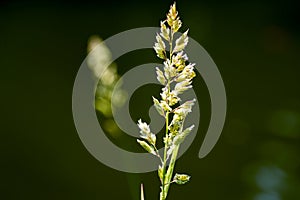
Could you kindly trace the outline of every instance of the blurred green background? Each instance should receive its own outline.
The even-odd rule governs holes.
[[[173,1],[168,0],[136,1],[115,1],[108,2],[92,1],[73,2],[69,1],[0,1],[0,12],[1,122],[0,164],[1,168],[0,185],[0,199],[138,199],[140,182],[144,182],[146,199],[158,199],[159,183],[156,173],[134,174],[119,172],[103,165],[89,154],[79,139],[73,121],[71,105],[72,101],[72,88],[76,73],[87,53],[87,41],[90,36],[96,34],[105,39],[122,31],[138,27],[159,26],[159,21],[163,19]],[[192,175],[191,182],[184,186],[172,186],[168,199],[243,200],[293,200],[300,199],[300,64],[300,25],[299,2],[290,0],[204,1],[177,0],[178,10],[184,25],[182,30],[189,28],[191,37],[198,41],[209,53],[217,65],[222,75],[227,92],[228,108],[226,123],[220,139],[211,153],[201,161],[197,156],[209,122],[210,110],[210,102],[205,84],[199,75],[194,82],[194,87],[201,100],[201,118],[200,129],[194,143],[184,155],[178,160],[176,168],[178,172],[186,172]],[[124,73],[136,65],[154,61],[159,62],[152,50],[144,50],[130,53],[117,60],[119,73]],[[147,114],[141,112],[145,105],[137,102],[152,102],[149,98],[140,99],[146,88],[140,88],[132,101],[132,115],[135,119]],[[128,146],[120,137],[114,142]],[[128,139],[133,144],[134,139]]]

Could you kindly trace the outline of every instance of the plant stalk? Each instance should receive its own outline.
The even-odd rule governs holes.
[[[163,185],[165,181],[166,169],[166,165],[167,165],[166,161],[167,157],[167,147],[168,145],[166,141],[164,151],[163,166],[162,165],[163,169],[163,173],[162,184]],[[165,134],[166,140],[167,141],[168,136],[168,132],[169,116],[169,112],[167,112],[165,117],[166,125],[166,130]],[[165,200],[163,198],[164,191],[164,187],[162,186],[162,191],[160,197],[161,200]]]
[[[162,187],[162,192],[160,198],[160,200],[165,200],[167,196],[171,181],[173,175],[173,171],[175,166],[176,160],[180,145],[176,145],[174,148],[170,162],[168,169],[166,175],[165,173],[164,183]]]

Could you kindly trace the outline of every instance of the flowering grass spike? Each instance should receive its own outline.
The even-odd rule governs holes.
[[[156,35],[156,42],[153,48],[159,58],[163,60],[164,65],[163,69],[156,68],[157,80],[164,86],[160,94],[161,100],[153,97],[153,102],[156,109],[160,115],[164,117],[166,129],[164,139],[163,137],[164,147],[164,152],[163,157],[160,156],[156,147],[156,137],[154,133],[152,133],[148,124],[139,120],[138,125],[143,140],[137,140],[140,145],[148,152],[158,157],[161,161],[161,165],[159,165],[158,174],[161,184],[160,200],[166,200],[171,183],[184,184],[190,180],[190,176],[185,174],[176,174],[173,178],[173,173],[178,152],[181,144],[185,138],[192,130],[194,126],[194,124],[184,129],[184,122],[189,112],[192,112],[192,107],[195,103],[195,99],[182,103],[179,96],[187,90],[192,88],[192,80],[196,75],[194,71],[195,64],[188,62],[188,58],[184,51],[184,50],[188,43],[188,30],[184,32],[181,36],[174,41],[174,34],[181,28],[182,24],[177,12],[175,3],[171,6],[166,19],[160,23],[160,33]],[[166,49],[167,43],[170,49]],[[180,102],[181,105],[177,106]]]

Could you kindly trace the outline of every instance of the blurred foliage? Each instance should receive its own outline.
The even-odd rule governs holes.
[[[89,38],[88,45],[87,49],[88,49],[87,63],[94,75],[95,80],[97,84],[95,94],[95,109],[103,115],[102,119],[101,124],[105,131],[109,133],[112,137],[117,137],[121,132],[117,125],[113,119],[113,110],[119,107],[123,106],[127,98],[126,91],[121,89],[122,83],[119,75],[117,71],[117,66],[112,60],[110,51],[102,40],[99,36],[94,35]]]
[[[33,1],[0,1],[0,53],[2,104],[1,119],[2,123],[0,152],[1,158],[1,198],[6,199],[138,199],[141,179],[146,189],[144,199],[157,199],[158,187],[155,172],[143,174],[129,174],[116,171],[104,166],[90,155],[80,141],[73,123],[71,106],[72,88],[77,71],[86,54],[86,41],[92,34],[98,34],[105,39],[112,35],[132,28],[150,26],[159,26],[160,17],[173,1],[112,1],[105,4],[101,2]],[[210,105],[208,93],[200,73],[193,84],[200,100],[201,119],[199,132],[192,146],[180,159],[176,167],[179,171],[189,165],[189,170],[193,177],[188,187],[174,186],[170,193],[169,199],[196,198],[202,199],[289,200],[300,199],[300,143],[299,118],[300,112],[299,55],[300,49],[299,2],[290,0],[265,1],[184,1],[178,0],[177,4],[182,18],[191,31],[190,36],[197,40],[209,53],[216,63],[223,77],[228,96],[228,109],[227,120],[221,138],[212,152],[201,161],[197,156],[210,116]],[[115,61],[118,65],[118,74],[122,74],[138,64],[157,61],[152,50],[141,50],[124,55]],[[133,119],[144,114],[146,119],[149,113],[141,111],[151,106],[151,93],[158,93],[159,89],[146,86],[137,90],[130,101]],[[137,148],[130,147],[132,138],[127,139],[121,135],[115,142],[125,139],[127,148]]]

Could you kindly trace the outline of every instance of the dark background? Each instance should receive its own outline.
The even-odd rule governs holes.
[[[124,30],[140,27],[159,26],[159,21],[163,19],[173,1],[154,0],[145,2],[139,1],[113,1],[106,3],[99,1],[72,2],[68,1],[1,1],[0,6],[0,83],[1,92],[0,199],[138,199],[140,182],[144,182],[146,199],[158,199],[159,183],[156,173],[134,174],[119,172],[103,165],[89,154],[79,139],[72,119],[72,88],[77,71],[86,55],[87,39],[95,33],[105,39]],[[200,76],[194,83],[195,90],[203,95],[200,129],[197,137],[190,149],[178,160],[176,168],[178,172],[186,172],[192,175],[191,182],[184,186],[172,186],[168,199],[195,199],[218,200],[222,199],[251,200],[291,200],[300,199],[300,112],[299,55],[300,51],[299,2],[289,0],[273,1],[269,0],[259,1],[184,1],[177,1],[179,13],[184,24],[183,29],[189,28],[191,37],[198,41],[209,53],[217,65],[222,75],[227,92],[228,108],[226,123],[220,139],[212,152],[201,161],[197,156],[209,119],[209,97]],[[118,66],[125,66],[120,70],[124,72],[135,65],[157,60],[153,51],[131,53],[118,61]],[[133,112],[144,106],[141,104],[134,104]]]

